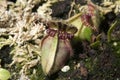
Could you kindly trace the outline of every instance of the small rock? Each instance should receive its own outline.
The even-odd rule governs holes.
[[[66,72],[70,70],[70,66],[67,65],[65,66],[61,69],[62,72]]]

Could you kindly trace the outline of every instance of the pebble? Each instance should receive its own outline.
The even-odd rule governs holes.
[[[61,69],[62,72],[66,72],[70,70],[70,66],[67,65],[65,66]]]

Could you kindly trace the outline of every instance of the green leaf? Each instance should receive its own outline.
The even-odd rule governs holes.
[[[0,69],[0,80],[8,80],[10,77],[11,76],[9,71],[5,69],[1,68]]]
[[[95,49],[99,48],[100,44],[101,44],[99,40],[95,42],[90,45],[91,47]]]
[[[79,34],[79,38],[85,40],[85,39],[89,41],[91,40],[92,30],[91,28],[84,26],[83,27],[80,33]]]
[[[120,20],[119,19],[117,20],[112,24],[111,25],[111,26],[108,31],[107,34],[108,42],[112,41],[112,36],[111,35],[113,31],[115,28],[116,27],[120,25]]]
[[[76,15],[67,20],[66,21],[71,24],[75,26],[78,30],[76,34],[75,33],[75,38],[78,39],[82,40],[86,40],[90,41],[91,39],[92,30],[89,26],[85,26],[81,20],[80,18],[81,14],[82,13],[80,13]]]
[[[71,24],[77,28],[78,29],[78,33],[81,28],[83,24],[81,21],[80,17],[81,15],[81,13],[78,14],[72,17],[65,21],[70,24]],[[77,34],[77,33],[76,32],[76,34]]]
[[[54,63],[54,61],[56,53],[58,42],[58,38],[57,33],[54,37],[48,36],[47,36],[42,40],[41,53],[41,62],[43,70],[43,72],[47,75],[51,74],[49,73]]]
[[[65,64],[70,57],[73,56],[73,51],[69,40],[68,39],[64,40],[59,39],[58,46],[55,59],[54,62],[54,64],[50,72],[50,73],[54,73],[64,67]]]

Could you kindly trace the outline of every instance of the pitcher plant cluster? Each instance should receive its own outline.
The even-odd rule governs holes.
[[[100,23],[101,21],[101,14],[97,7],[94,4],[90,3],[81,11],[81,12],[66,20],[60,21],[50,21],[46,23],[47,28],[48,27],[46,31],[47,33],[44,37],[41,44],[41,63],[43,71],[46,74],[44,75],[49,75],[49,76],[55,73],[61,69],[66,63],[73,54],[73,49],[71,45],[71,39],[74,40],[86,40],[90,42],[91,42],[92,38],[93,32],[98,32]]]

